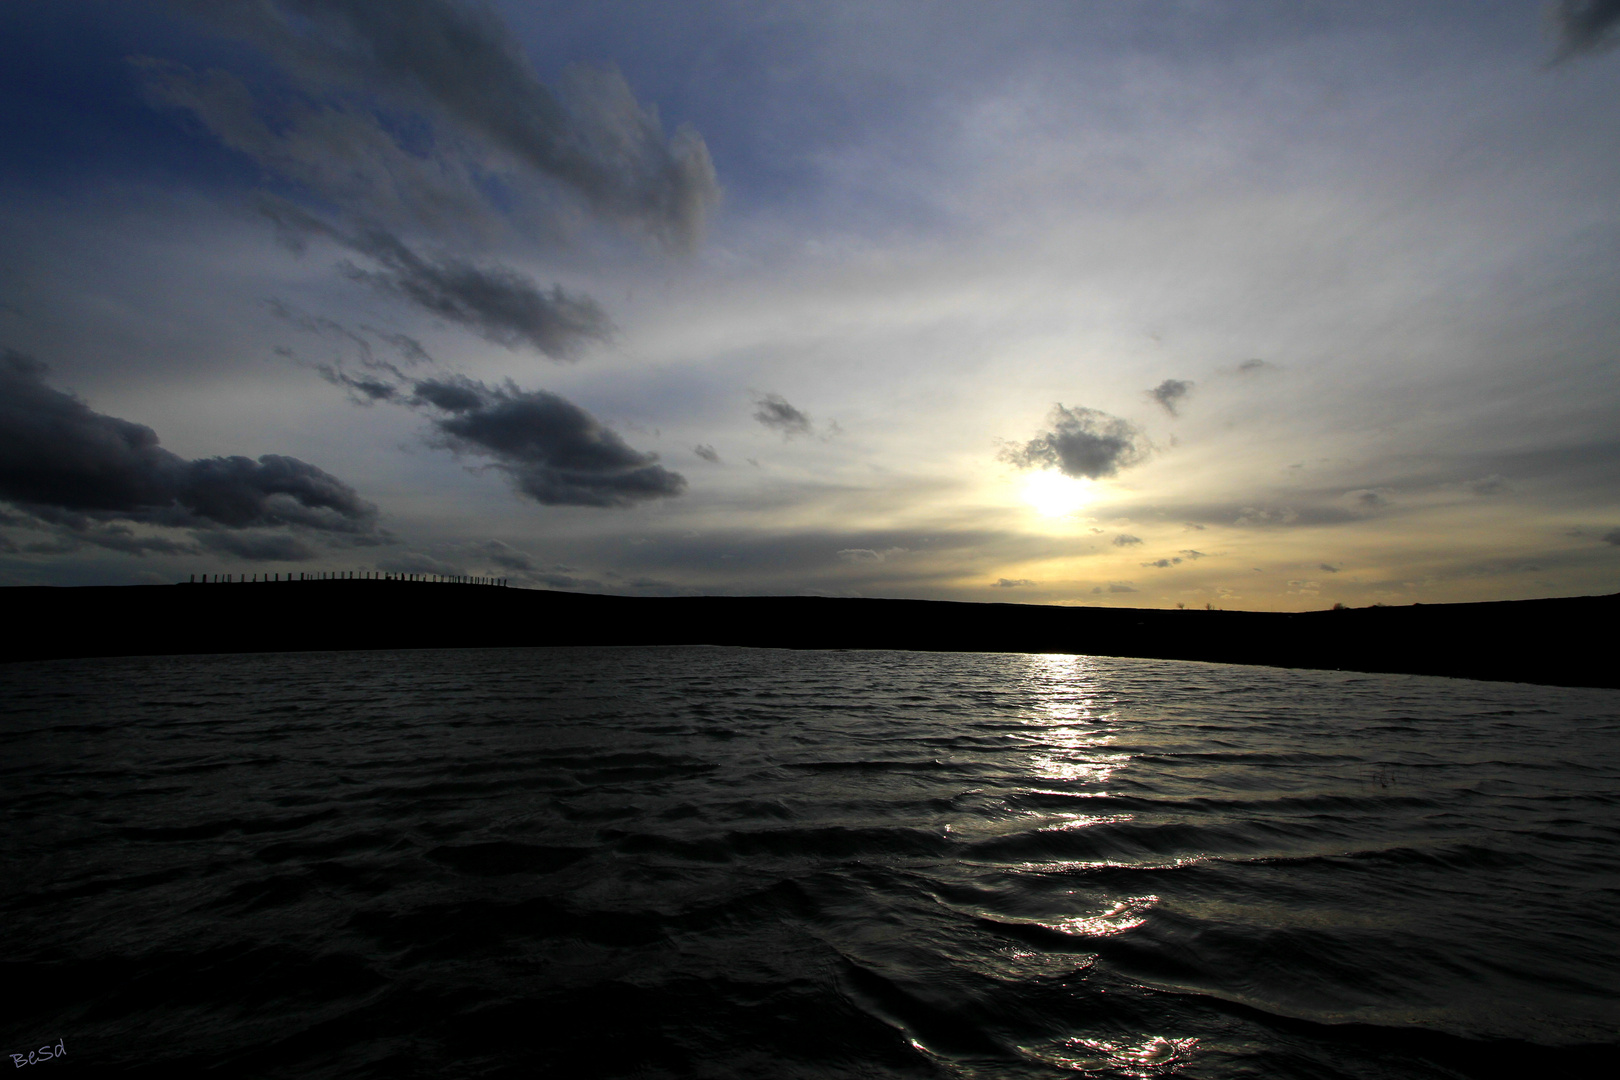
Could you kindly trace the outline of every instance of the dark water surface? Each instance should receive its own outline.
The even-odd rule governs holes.
[[[1438,679],[1065,656],[628,648],[265,655],[72,661],[0,667],[2,1053],[64,1042],[69,1055],[30,1068],[30,1076],[479,1077],[1391,1077],[1616,1075],[1620,1057],[1620,693]]]

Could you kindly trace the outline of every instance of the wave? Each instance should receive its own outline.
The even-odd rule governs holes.
[[[1076,657],[649,648],[517,650],[54,662],[1,668],[0,843],[0,977],[22,990],[0,1029],[12,1047],[66,1039],[65,1067],[105,1073],[404,1078],[449,1075],[908,1077],[1436,1077],[1599,1073],[1614,1067],[1620,896],[1612,852],[1620,830],[1620,693],[1375,676]]]

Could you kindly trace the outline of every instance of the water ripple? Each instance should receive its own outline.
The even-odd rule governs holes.
[[[15,1047],[66,1040],[65,1068],[160,1076],[203,1071],[270,1077],[582,1076],[829,1077],[1443,1077],[1609,1072],[1620,1047],[1620,692],[1093,657],[650,648],[505,650],[68,661],[2,667],[0,977],[19,991],[0,1028]]]

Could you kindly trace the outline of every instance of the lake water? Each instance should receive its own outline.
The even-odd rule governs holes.
[[[37,1075],[327,1077],[1298,1077],[1600,1076],[1620,1060],[1620,692],[1081,656],[822,652],[697,648],[493,650],[114,659],[0,666],[1,956],[5,975],[0,1054],[65,1044]]]

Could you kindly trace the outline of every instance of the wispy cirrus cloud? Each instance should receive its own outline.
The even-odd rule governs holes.
[[[672,248],[685,249],[695,243],[720,193],[707,146],[690,126],[666,136],[655,112],[639,103],[619,71],[576,65],[565,72],[557,91],[542,84],[504,20],[487,6],[446,0],[178,0],[179,6],[207,25],[259,48],[298,92],[291,97],[258,91],[241,75],[218,71],[197,74],[173,63],[141,61],[153,99],[192,112],[220,141],[321,199],[378,220],[448,231],[507,217],[488,180],[498,176],[509,195],[536,186],[573,197],[598,217],[640,229]],[[396,119],[401,111],[417,119],[432,135],[407,142]]]
[[[259,201],[260,210],[275,224],[288,244],[300,247],[308,237],[322,237],[372,262],[370,269],[345,262],[340,268],[345,277],[367,284],[510,349],[526,346],[553,359],[576,359],[586,343],[609,341],[614,328],[605,311],[591,297],[570,295],[557,285],[545,290],[530,277],[501,265],[483,266],[452,256],[424,257],[393,233],[372,225],[351,231],[339,228],[284,200],[265,197]],[[413,340],[401,334],[393,337],[403,338],[407,352]],[[418,344],[415,353],[426,356]]]

